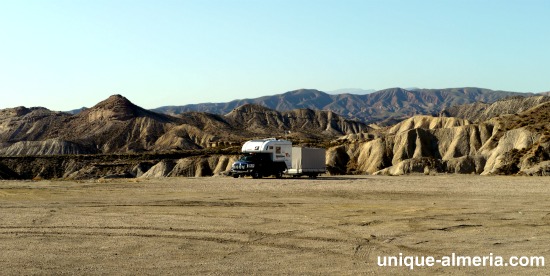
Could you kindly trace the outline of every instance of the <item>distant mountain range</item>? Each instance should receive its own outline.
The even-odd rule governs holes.
[[[275,95],[249,99],[241,99],[223,103],[212,103],[194,104],[179,106],[164,106],[152,110],[156,112],[168,114],[179,114],[191,111],[206,112],[216,114],[227,114],[237,107],[247,104],[261,105],[277,111],[285,111],[302,108],[331,111],[350,119],[357,120],[367,124],[376,123],[383,125],[389,125],[414,115],[423,114],[437,114],[447,108],[458,105],[469,104],[477,102],[491,103],[503,98],[516,95],[528,96],[533,94],[515,92],[495,91],[488,89],[474,88],[424,89],[415,88],[411,90],[399,88],[391,88],[366,94],[331,94],[312,89],[302,89]]]

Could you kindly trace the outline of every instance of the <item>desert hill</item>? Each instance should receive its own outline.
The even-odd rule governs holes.
[[[379,133],[380,137],[351,141],[349,143],[331,148],[327,154],[330,168],[336,172],[351,172],[398,175],[416,172],[429,174],[437,172],[456,173],[550,175],[550,102],[546,101],[517,114],[505,114],[510,110],[503,108],[488,109],[494,114],[499,111],[506,113],[478,123],[471,123],[467,120],[450,117],[415,116]],[[516,103],[507,102],[506,106],[514,106],[525,101],[523,98],[507,99]],[[528,99],[529,102],[541,99]]]
[[[400,88],[391,88],[367,94],[358,95],[352,94],[330,94],[312,89],[302,89],[271,96],[267,96],[251,99],[244,99],[223,103],[209,103],[178,106],[166,106],[153,109],[157,112],[168,114],[179,114],[184,112],[193,111],[205,112],[217,114],[226,114],[239,107],[246,104],[252,104],[261,105],[273,110],[282,111],[305,108],[316,110],[328,110],[350,119],[361,121],[368,124],[373,123],[388,125],[411,116],[425,114],[439,114],[443,109],[458,105],[473,103],[480,101],[490,103],[505,97],[517,95],[531,95],[523,93],[498,91],[486,89],[473,88],[427,89],[420,89],[408,90]]]
[[[65,113],[51,111],[45,108],[39,107],[25,108],[27,107],[14,107],[16,108],[11,108],[0,110],[0,143],[5,144],[13,141],[28,140],[39,140],[41,139],[54,138],[47,135],[51,134],[43,131],[48,128],[60,128],[62,123],[69,119],[71,116]]]
[[[94,154],[160,152],[174,150],[191,150],[207,148],[214,143],[231,144],[257,137],[284,136],[285,132],[298,139],[310,139],[321,140],[335,138],[342,135],[358,133],[367,130],[367,126],[361,123],[345,119],[329,111],[315,111],[308,109],[288,111],[283,113],[255,105],[246,105],[235,109],[224,116],[200,112],[188,112],[172,116],[143,109],[120,95],[114,95],[100,103],[75,115],[51,111],[44,108],[26,108],[22,107],[0,110],[0,155],[45,155],[68,154]]]
[[[138,152],[152,149],[156,140],[172,126],[178,124],[179,120],[173,117],[148,111],[135,105],[125,98],[119,95],[114,95],[94,106],[76,115],[58,112],[53,112],[43,108],[17,108],[18,112],[3,110],[0,117],[3,127],[0,131],[1,142],[3,146],[0,150],[1,155],[36,155],[105,153],[122,152]]]
[[[512,96],[497,101],[491,104],[488,103],[478,102],[472,104],[460,105],[444,109],[441,113],[441,116],[456,117],[467,119],[474,122],[480,122],[502,115],[519,113],[538,105],[542,103],[550,101],[550,96],[531,96],[527,97],[517,96]]]
[[[246,104],[229,112],[225,117],[233,126],[241,126],[243,131],[251,133],[251,136],[264,136],[275,133],[282,135],[289,131],[288,137],[303,139],[310,139],[325,140],[329,137],[337,137],[348,134],[360,133],[366,131],[370,128],[364,124],[356,121],[348,120],[330,111],[323,111],[307,109],[298,109],[284,112],[280,112],[257,105]]]

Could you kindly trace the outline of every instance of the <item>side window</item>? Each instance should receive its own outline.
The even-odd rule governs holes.
[[[276,147],[276,154],[281,154],[281,147]]]

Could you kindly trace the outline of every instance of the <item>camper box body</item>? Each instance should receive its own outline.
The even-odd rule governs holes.
[[[299,176],[306,175],[314,177],[322,173],[326,173],[326,164],[325,149],[318,148],[292,147],[292,166],[284,173],[291,175]]]
[[[290,141],[282,140],[278,140],[274,138],[269,138],[267,139],[247,141],[242,147],[242,153],[268,153],[270,157],[272,162],[284,162],[287,168],[292,166],[291,158],[292,152],[292,144]]]

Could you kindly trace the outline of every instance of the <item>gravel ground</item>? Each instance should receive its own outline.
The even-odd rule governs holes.
[[[217,275],[282,274],[327,274],[331,275],[382,274],[458,274],[541,275],[550,273],[547,267],[490,267],[488,261],[486,267],[445,267],[437,263],[431,267],[382,267],[377,265],[378,256],[432,256],[437,259],[454,254],[464,256],[503,256],[541,256],[550,259],[550,177],[494,177],[451,175],[426,176],[413,175],[400,177],[364,176],[321,177],[317,179],[236,179],[223,177],[201,178],[164,178],[140,180],[132,179],[100,181],[0,181],[0,264],[2,275],[99,274],[134,275],[138,274]]]

